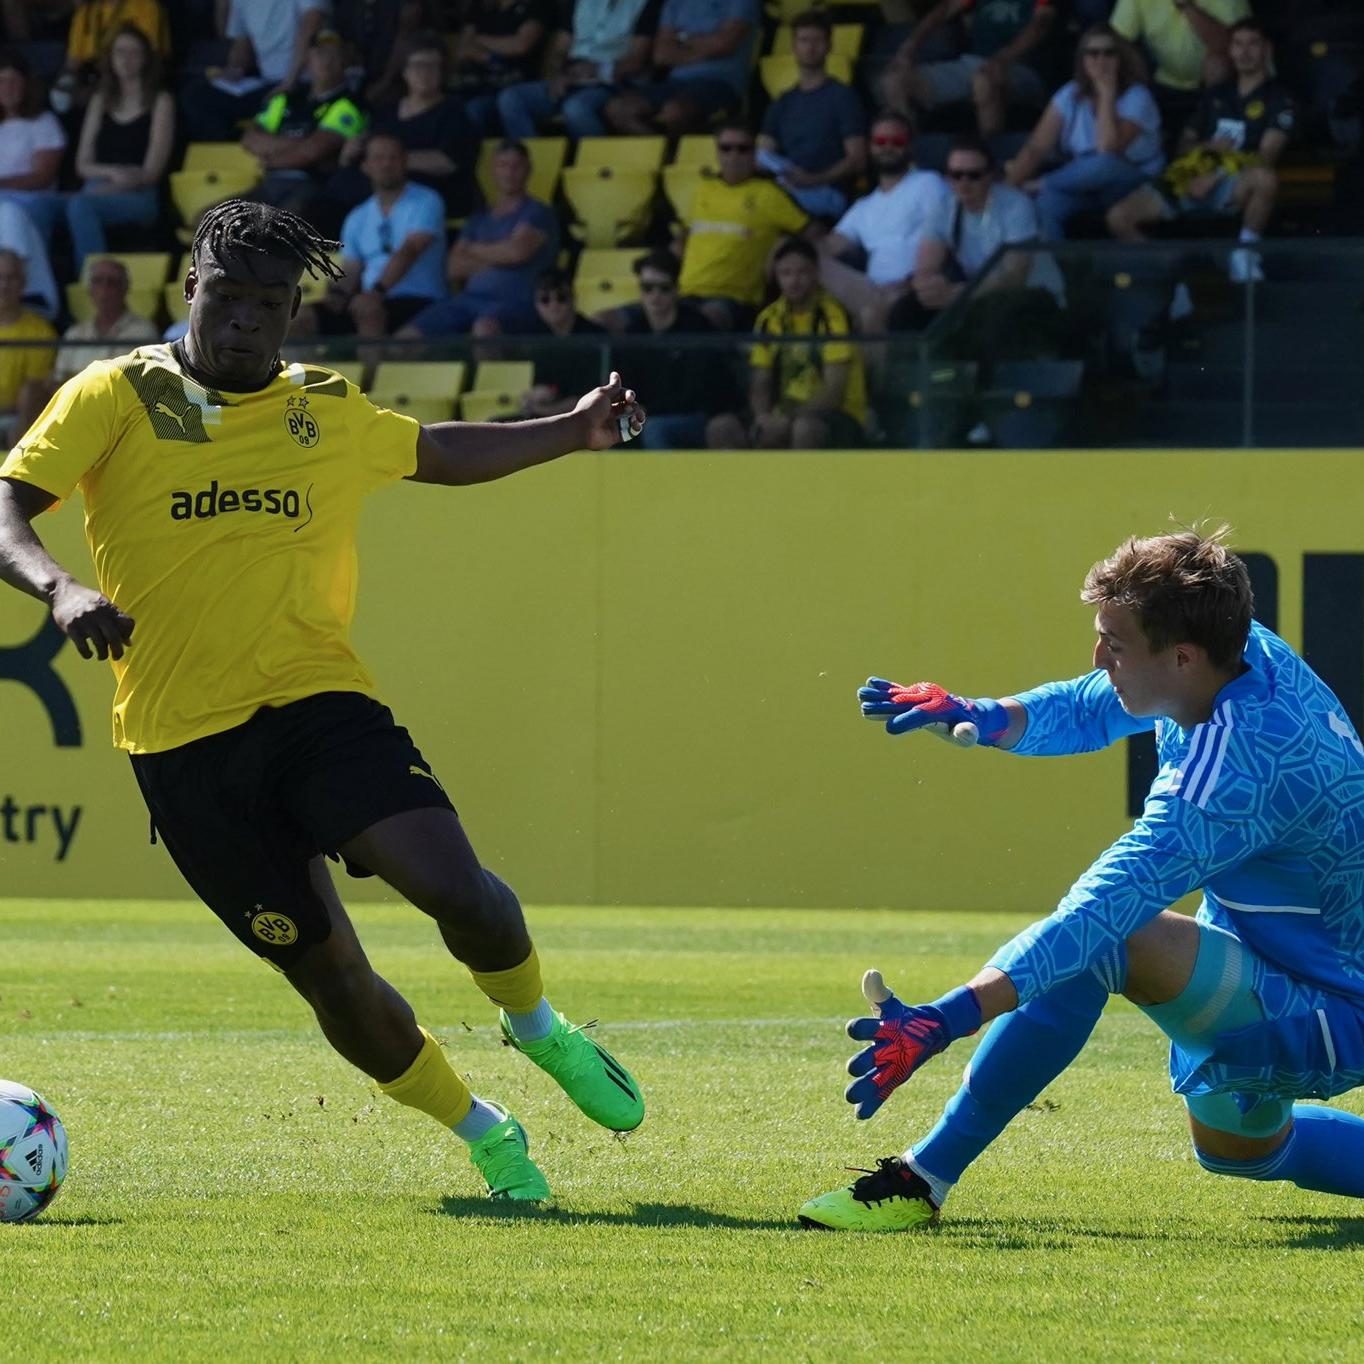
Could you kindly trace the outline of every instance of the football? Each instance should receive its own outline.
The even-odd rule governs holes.
[[[0,1079],[0,1222],[22,1222],[38,1216],[56,1196],[66,1173],[68,1152],[65,1128],[54,1111],[32,1088]]]

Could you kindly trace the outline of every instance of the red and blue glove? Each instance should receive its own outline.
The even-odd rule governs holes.
[[[869,983],[873,977],[879,986],[879,973],[868,972],[863,987],[877,1015],[850,1020],[846,1029],[852,1039],[871,1043],[848,1061],[847,1070],[856,1080],[846,1088],[845,1099],[854,1106],[857,1119],[869,1119],[892,1093],[924,1064],[952,1042],[977,1031],[981,1022],[981,1009],[973,991],[967,985],[957,988],[930,1005],[908,1006],[882,987],[885,996],[878,1001]]]
[[[907,687],[873,676],[858,692],[861,713],[866,720],[884,721],[887,733],[898,734],[924,729],[959,746],[970,747],[978,743],[989,746],[997,743],[1009,727],[1009,715],[1002,703],[989,698],[966,698],[958,696],[933,683],[919,682]]]

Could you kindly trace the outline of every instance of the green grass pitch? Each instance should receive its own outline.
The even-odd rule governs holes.
[[[908,997],[931,997],[969,974],[1021,921],[1008,917],[869,912],[537,909],[531,915],[552,998],[575,1021],[601,1017],[600,1036],[642,1080],[650,1110],[643,1128],[623,1141],[595,1129],[524,1059],[498,1044],[493,1013],[414,910],[361,907],[354,916],[376,967],[404,992],[480,1091],[521,1116],[559,1200],[557,1212],[517,1212],[486,1203],[460,1143],[423,1116],[394,1106],[329,1051],[288,986],[230,941],[206,911],[183,904],[11,902],[0,902],[0,1074],[43,1090],[68,1124],[73,1158],[65,1190],[37,1223],[0,1229],[6,1311],[2,1357],[84,1359],[878,1360],[1358,1360],[1363,1339],[1364,1210],[1349,1201],[1204,1175],[1191,1158],[1181,1107],[1168,1093],[1162,1039],[1131,1006],[1115,1000],[1083,1056],[967,1175],[936,1231],[890,1237],[803,1232],[792,1219],[803,1198],[851,1179],[844,1169],[899,1150],[930,1123],[957,1082],[969,1043],[932,1063],[869,1124],[855,1124],[843,1100],[844,1018],[858,1011],[860,970],[875,964]]]

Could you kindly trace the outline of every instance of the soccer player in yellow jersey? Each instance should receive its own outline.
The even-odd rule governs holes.
[[[184,342],[150,346],[92,365],[65,385],[0,467],[0,578],[48,604],[55,622],[83,656],[113,660],[115,743],[127,750],[155,827],[190,887],[243,943],[277,967],[314,1010],[327,1041],[396,1100],[429,1113],[464,1139],[494,1198],[541,1201],[550,1195],[519,1122],[499,1106],[475,1097],[397,991],[372,970],[324,865],[329,852],[361,874],[376,874],[435,920],[447,947],[497,1006],[504,1039],[549,1073],[592,1120],[619,1132],[636,1128],[645,1113],[638,1086],[623,1066],[545,1001],[539,964],[514,892],[480,864],[442,787],[405,730],[397,726],[347,639],[355,598],[354,531],[364,496],[390,480],[456,485],[492,480],[581,449],[604,449],[641,430],[645,414],[616,374],[567,414],[506,425],[433,424],[375,408],[352,384],[328,369],[281,362],[279,350],[300,301],[301,272],[333,274],[329,243],[301,219],[265,205],[232,200],[209,211],[197,232],[185,285],[191,318]],[[79,486],[99,588],[82,585],[47,553],[30,522]]]

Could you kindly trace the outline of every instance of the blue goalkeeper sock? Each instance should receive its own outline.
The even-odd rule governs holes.
[[[1364,1199],[1364,1118],[1322,1106],[1298,1103],[1293,1106],[1294,1125],[1286,1142],[1266,1156],[1250,1160],[1232,1160],[1211,1155],[1196,1149],[1197,1160],[1203,1167],[1215,1173],[1266,1181],[1284,1180],[1308,1190]]]
[[[1120,988],[1125,972],[1125,949],[1115,949],[1114,960],[1072,979],[994,1021],[971,1059],[964,1082],[929,1135],[904,1155],[929,1182],[938,1203],[967,1168],[1004,1129],[1014,1116],[1036,1098],[1076,1057],[1088,1039],[1108,999],[1111,985]]]

